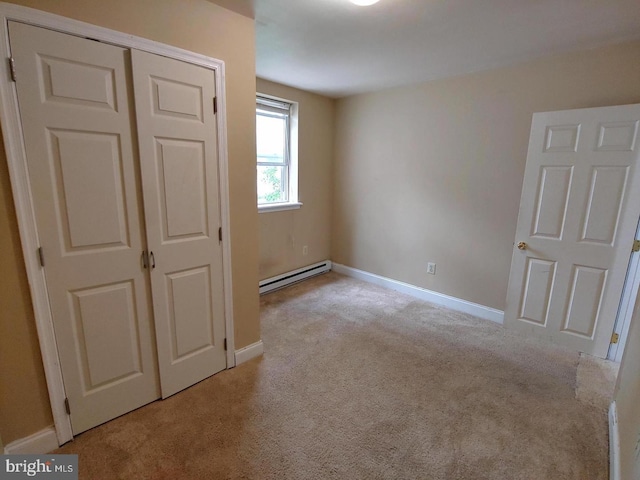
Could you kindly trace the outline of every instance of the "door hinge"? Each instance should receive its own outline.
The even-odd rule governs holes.
[[[222,242],[222,229],[220,226],[219,229],[218,234],[219,238],[219,242]]]
[[[16,74],[15,61],[13,57],[11,57],[7,60],[9,60],[9,64],[10,70],[11,80],[14,82],[16,82]]]
[[[611,339],[611,344],[617,344],[619,341],[619,334],[617,333],[613,333]]]
[[[43,250],[42,246],[41,248],[40,246],[38,249],[38,254],[39,260],[41,267],[44,267],[45,265]]]
[[[224,350],[227,351],[227,339],[225,338],[223,343],[224,347]]]
[[[68,398],[65,398],[64,403],[65,404],[65,408],[67,415],[70,415],[71,411],[70,410],[70,406]]]
[[[633,246],[632,248],[632,252],[640,252],[640,240],[634,240]]]
[[[217,114],[218,107],[217,104],[217,97],[214,97],[213,100],[213,104],[214,114]]]

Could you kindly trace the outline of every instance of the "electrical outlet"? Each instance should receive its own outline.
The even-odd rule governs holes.
[[[427,272],[428,274],[435,275],[436,273],[436,263],[430,262],[428,262],[427,267]]]
[[[307,256],[308,254],[308,246],[304,245],[306,246],[303,246],[302,252],[303,256]]]

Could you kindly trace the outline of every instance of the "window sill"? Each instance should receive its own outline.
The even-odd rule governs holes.
[[[258,212],[261,213],[299,209],[303,204],[299,202],[293,202],[291,203],[282,203],[272,204],[258,205]]]

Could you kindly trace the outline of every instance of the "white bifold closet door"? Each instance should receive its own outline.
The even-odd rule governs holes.
[[[212,106],[215,89],[214,72],[202,67],[15,22],[9,22],[10,43],[17,74],[16,84],[32,195],[53,322],[74,435],[161,397],[166,397],[225,368],[222,257],[218,236],[219,208],[216,122]]]
[[[142,171],[146,224],[150,261],[154,311],[163,399],[211,375],[212,365],[216,372],[227,367],[223,343],[225,334],[222,274],[222,250],[218,234],[220,225],[217,151],[213,102],[215,95],[214,71],[168,58],[132,50],[134,87]]]

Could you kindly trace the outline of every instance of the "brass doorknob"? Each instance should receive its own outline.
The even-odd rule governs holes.
[[[524,242],[520,242],[517,244],[517,248],[521,250],[526,250],[527,248],[527,244]]]

